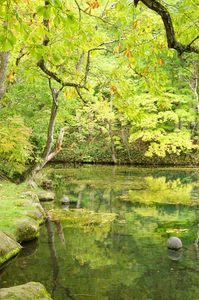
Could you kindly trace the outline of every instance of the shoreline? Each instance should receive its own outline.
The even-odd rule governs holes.
[[[17,255],[22,249],[21,243],[31,241],[38,237],[39,235],[40,226],[46,221],[47,216],[45,211],[40,202],[38,195],[42,193],[45,194],[50,192],[46,192],[39,189],[35,190],[27,184],[16,185],[16,184],[6,181],[1,181],[0,184],[1,199],[0,200],[0,233],[1,237],[0,248],[0,270],[5,267],[6,263],[11,259]]]
[[[40,226],[46,222],[47,215],[39,200],[39,193],[43,195],[50,193],[40,190],[42,189],[34,190],[27,184],[17,185],[11,182],[5,181],[0,181],[0,190],[1,194],[0,203],[0,271],[4,269],[9,262],[20,253],[23,249],[22,243],[34,240],[39,237]],[[3,300],[8,300],[10,296],[19,298],[16,299],[33,299],[33,295],[37,299],[46,299],[51,300],[51,298],[44,286],[38,282],[28,282],[22,285],[6,288],[0,288],[0,298]],[[51,197],[52,199],[52,192]]]

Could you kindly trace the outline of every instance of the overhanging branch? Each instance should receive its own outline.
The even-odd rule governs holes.
[[[91,53],[95,51],[106,51],[107,49],[100,46],[111,44],[118,41],[119,40],[115,40],[113,41],[100,43],[99,47],[93,48],[88,50],[84,77],[83,78],[83,83],[79,83],[64,81],[54,72],[50,70],[47,68],[45,63],[44,58],[42,58],[37,62],[37,66],[50,78],[53,79],[60,84],[61,84],[62,88],[60,89],[62,89],[65,87],[73,87],[77,89],[85,88],[86,90],[86,86],[90,68],[91,58]]]
[[[199,53],[199,49],[196,47],[192,46],[193,42],[199,37],[196,37],[193,41],[186,45],[181,43],[177,41],[175,37],[175,33],[172,21],[170,14],[165,6],[162,5],[159,1],[153,0],[139,0],[150,9],[154,11],[161,16],[162,20],[163,21],[166,33],[168,47],[177,50],[177,51],[180,55],[185,52],[188,52]]]

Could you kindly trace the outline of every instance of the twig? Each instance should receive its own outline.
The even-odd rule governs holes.
[[[78,87],[76,87],[76,91],[81,100],[86,104],[87,103],[82,96]]]
[[[81,12],[85,14],[90,16],[91,17],[96,18],[103,22],[104,23],[111,25],[115,25],[111,23],[101,17],[94,15],[82,9],[77,1],[78,0],[74,0],[77,6],[79,13]]]
[[[190,47],[198,38],[199,40],[199,35],[191,41],[188,45]]]

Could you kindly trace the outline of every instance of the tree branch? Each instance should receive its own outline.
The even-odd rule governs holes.
[[[86,104],[86,102],[80,92],[79,88],[76,88],[76,91],[81,100]]]
[[[89,58],[91,58],[91,54],[93,51],[97,51],[106,50],[106,48],[105,48],[95,47],[97,48],[93,48],[89,50],[88,49],[87,56],[87,60],[86,64],[85,73],[83,87],[87,87],[86,86],[87,81],[90,68],[91,59]]]
[[[85,74],[83,80],[83,84],[79,83],[71,82],[66,82],[61,79],[55,72],[53,72],[46,67],[44,59],[42,58],[37,62],[37,66],[47,75],[51,78],[55,80],[57,82],[62,85],[62,89],[67,86],[70,87],[79,88],[77,89],[86,88],[86,85],[89,72],[90,68],[90,60],[91,54],[93,51],[97,51],[106,50],[106,48],[97,47],[89,50],[88,49],[87,56],[87,60],[85,70]],[[108,42],[104,43],[105,44],[108,44]],[[109,43],[113,43],[113,41],[112,41]]]
[[[199,40],[199,35],[191,41],[188,46],[191,46],[198,38]]]
[[[55,81],[59,83],[63,86],[66,87],[64,86],[77,87],[81,87],[83,86],[78,83],[66,82],[65,82],[60,78],[58,77],[56,73],[51,71],[46,67],[45,62],[43,58],[42,58],[38,61],[37,65],[43,72],[51,78],[55,80]]]
[[[47,161],[47,162],[51,160],[60,152],[64,136],[65,130],[65,128],[61,128],[60,131],[59,135],[57,139],[57,141],[55,147],[52,152],[48,155],[46,159]]]
[[[184,52],[188,52],[199,53],[199,49],[193,46],[191,46],[193,43],[198,37],[197,37],[190,43],[186,45],[181,43],[177,41],[175,37],[175,33],[173,25],[170,14],[165,6],[162,5],[159,1],[153,0],[139,0],[150,9],[154,11],[161,16],[162,20],[163,21],[166,33],[168,48],[171,48],[176,50],[180,55],[184,53]]]
[[[113,25],[113,24],[104,19],[102,18],[104,17],[97,16],[90,13],[81,8],[77,0],[74,0],[79,12],[79,21],[81,21],[81,12],[85,14],[90,16],[91,17],[98,19],[104,23],[111,25]]]

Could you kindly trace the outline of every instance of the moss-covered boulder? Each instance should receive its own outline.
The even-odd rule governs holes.
[[[44,201],[42,202],[49,201],[53,201],[55,198],[55,194],[53,192],[45,191],[41,191],[43,192],[39,192],[37,195],[40,201]]]
[[[38,224],[42,224],[44,220],[43,217],[42,213],[38,210],[37,209],[33,209],[26,212],[26,214],[27,216],[35,220],[36,221],[40,223]]]
[[[34,299],[41,300],[50,300],[52,299],[48,293],[45,288],[41,283],[35,282],[30,282],[25,284],[8,288],[4,288],[0,289],[0,299],[3,300],[36,300]]]
[[[32,218],[38,222],[39,224],[43,224],[46,219],[46,215],[45,211],[41,205],[40,203],[33,203],[31,209],[26,212],[26,215],[31,218]]]
[[[27,216],[18,220],[16,224],[16,237],[17,241],[21,242],[24,241],[29,241],[34,239],[38,237],[39,233],[39,223],[35,220],[32,218]]]
[[[38,199],[38,202],[32,199],[27,199],[29,200],[24,201],[22,205],[26,208],[28,209],[26,213],[26,215],[31,217],[32,218],[36,220],[41,224],[46,220],[46,213],[44,209]]]
[[[4,263],[11,258],[18,254],[22,247],[17,242],[12,239],[7,235],[4,232],[0,231],[0,267],[1,267],[3,263]],[[1,296],[0,298],[1,300]]]
[[[37,194],[35,192],[29,191],[25,191],[27,192],[23,192],[21,195],[22,198],[27,198],[25,199],[31,198],[29,199],[33,200],[34,203],[38,202],[39,204],[39,199]]]

